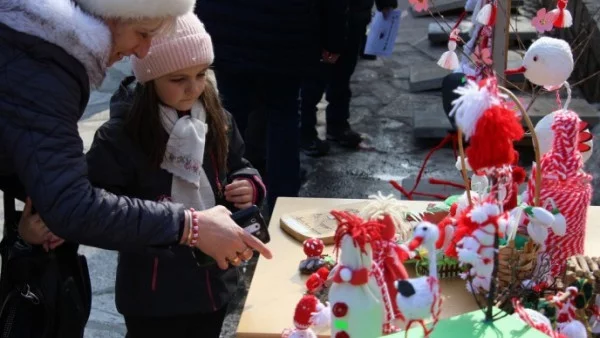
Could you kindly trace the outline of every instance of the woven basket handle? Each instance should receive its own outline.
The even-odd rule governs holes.
[[[541,178],[541,168],[539,140],[535,131],[535,128],[526,110],[518,98],[508,89],[502,86],[498,86],[498,89],[510,97],[514,102],[520,111],[523,118],[530,132],[532,138],[535,155],[535,162],[536,166],[535,175],[534,200],[534,206],[540,206],[540,191],[542,179]],[[459,152],[461,159],[461,171],[463,179],[465,183],[467,198],[470,206],[472,206],[472,201],[470,191],[471,190],[468,177],[466,166],[465,154],[463,142],[462,132],[459,127],[458,132],[458,140]]]

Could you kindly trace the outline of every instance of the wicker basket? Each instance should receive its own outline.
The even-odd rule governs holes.
[[[511,285],[515,285],[530,277],[534,271],[540,247],[532,242],[528,240],[522,249],[517,249],[513,239],[505,245],[499,247],[498,262],[499,260],[498,273],[499,286],[502,288]],[[540,189],[542,180],[541,173],[539,143],[534,126],[525,109],[519,99],[509,90],[499,85],[498,88],[512,99],[520,111],[523,118],[531,134],[532,141],[535,154],[535,162],[536,168],[535,173],[534,206],[540,206]],[[462,174],[466,187],[470,187],[469,180],[466,169],[465,154],[461,132],[459,129],[458,142],[461,159]],[[470,189],[466,189],[467,197],[471,203]]]
[[[523,247],[519,249],[516,248],[514,241],[510,241],[508,244],[499,248],[498,257],[499,264],[498,267],[498,281],[500,288],[508,287],[531,277],[536,266],[539,248],[539,246],[531,241],[527,241]]]

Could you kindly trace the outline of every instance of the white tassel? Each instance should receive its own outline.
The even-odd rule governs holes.
[[[331,322],[331,310],[329,304],[324,305],[320,302],[317,306],[317,312],[313,312],[311,315],[311,323],[317,328],[325,328],[330,326]]]
[[[439,59],[437,64],[441,67],[445,69],[452,70],[454,70],[459,67],[459,60],[457,55],[456,52],[452,51],[445,51]]]
[[[450,112],[449,116],[454,116],[455,121],[457,126],[461,129],[467,140],[475,133],[476,125],[483,113],[492,106],[494,100],[491,94],[485,87],[480,88],[478,84],[471,80],[469,80],[465,86],[457,88],[454,92],[462,96],[452,102],[453,108]]]
[[[457,55],[455,51],[456,49],[460,31],[458,29],[454,29],[450,34],[449,38],[448,47],[448,51],[444,52],[437,63],[442,68],[450,70],[454,70],[460,66],[459,60]]]
[[[450,70],[454,70],[459,67],[459,60],[457,55],[455,51],[454,50],[451,50],[444,52],[440,58],[437,63],[440,67]]]
[[[483,25],[492,25],[493,21],[493,5],[490,3],[488,3],[479,11],[476,18],[477,22],[478,22]]]

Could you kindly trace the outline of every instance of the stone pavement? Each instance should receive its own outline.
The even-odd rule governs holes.
[[[400,196],[387,182],[391,179],[406,183],[412,181],[428,152],[439,140],[417,142],[413,134],[413,113],[422,114],[431,113],[432,102],[442,101],[438,91],[411,93],[409,89],[410,67],[430,67],[444,50],[445,46],[431,46],[428,42],[428,25],[434,21],[428,17],[416,18],[410,15],[403,20],[393,56],[387,58],[360,62],[354,77],[352,87],[354,94],[351,110],[351,125],[368,139],[360,151],[352,151],[333,145],[329,156],[318,159],[303,157],[303,164],[308,172],[306,180],[302,185],[301,196],[313,197],[364,198],[379,191]],[[123,320],[114,307],[114,281],[117,256],[115,252],[86,247],[82,247],[80,251],[88,257],[92,278],[93,298],[93,309],[86,332],[85,338],[104,337],[123,337],[125,332]],[[109,75],[101,88],[93,94],[83,120],[78,125],[87,150],[97,127],[107,119],[108,100],[122,78],[130,72],[126,61],[110,69]],[[433,177],[459,182],[459,175],[454,166],[454,156],[451,148],[447,147],[436,152],[431,159],[424,174],[424,181]],[[245,295],[255,264],[255,259],[249,265],[236,297],[230,307],[230,312],[224,325],[222,337],[234,337]],[[600,150],[596,149],[586,168],[598,177],[600,165]],[[318,130],[323,137],[325,131],[323,110],[325,103],[320,106]],[[593,204],[600,204],[600,194],[594,193]],[[407,8],[407,0],[400,0],[400,8]],[[593,181],[596,188],[600,188],[600,177]],[[600,127],[595,127],[594,133],[598,138]],[[430,186],[427,190],[436,190]],[[452,191],[441,191],[447,194]]]

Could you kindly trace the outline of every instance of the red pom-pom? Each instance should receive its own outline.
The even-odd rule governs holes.
[[[475,171],[486,168],[500,167],[514,163],[515,155],[514,153],[513,142],[521,139],[524,134],[523,128],[513,111],[509,110],[504,107],[495,105],[485,111],[477,123],[476,128],[476,132],[472,135],[469,146],[466,151],[466,155],[473,170]]]
[[[325,267],[322,267],[318,269],[316,273],[322,280],[327,280],[328,277],[330,273],[330,271],[329,269]]]
[[[349,334],[348,333],[344,331],[341,331],[336,333],[335,338],[350,338]]]
[[[512,179],[514,183],[521,184],[525,182],[526,176],[527,175],[525,170],[524,168],[519,166],[516,166],[512,168]]]
[[[312,273],[309,278],[306,280],[305,285],[309,293],[314,293],[320,288],[323,286],[323,281],[317,273]]]
[[[320,257],[324,249],[324,243],[321,239],[311,238],[306,240],[303,243],[303,248],[304,252],[307,256],[308,257]]]
[[[330,272],[330,270],[325,267],[321,267],[314,273],[310,275],[305,284],[309,293],[313,293],[317,291],[322,287],[324,286],[326,282]]]
[[[297,305],[295,309],[294,318],[294,324],[298,330],[303,330],[307,329],[311,326],[311,321],[312,313],[317,311],[317,306],[320,301],[313,295],[304,295]]]
[[[454,217],[458,216],[456,215],[458,207],[458,203],[453,203],[450,208],[450,213],[449,211],[450,216]]]
[[[396,234],[396,230],[394,222],[392,218],[389,214],[385,214],[382,219],[381,222],[384,226],[381,231],[381,236],[383,240],[393,240]]]

